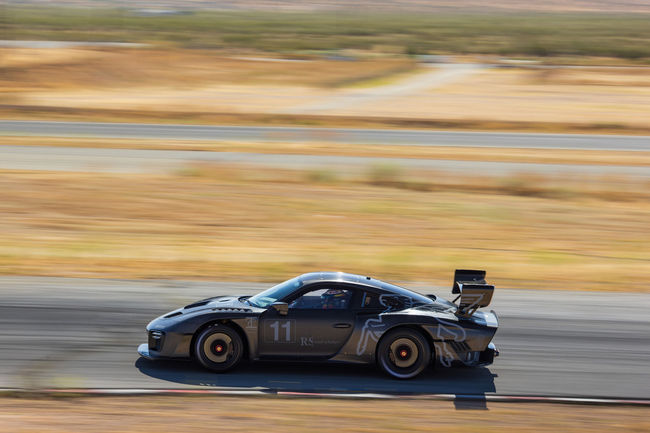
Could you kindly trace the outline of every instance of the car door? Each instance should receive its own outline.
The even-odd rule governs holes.
[[[285,300],[289,305],[288,315],[281,315],[274,309],[270,309],[262,315],[260,326],[259,345],[261,357],[295,357],[303,359],[328,358],[336,354],[347,341],[352,333],[354,320],[354,312],[351,307],[357,296],[357,291],[352,287],[338,283],[324,283],[311,284],[292,297]]]

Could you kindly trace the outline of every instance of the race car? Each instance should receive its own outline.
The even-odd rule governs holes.
[[[314,272],[295,277],[252,296],[218,296],[201,300],[158,317],[147,325],[148,341],[138,347],[139,355],[151,359],[193,359],[209,370],[220,373],[232,369],[244,358],[252,361],[276,359],[307,361],[335,361],[351,363],[376,364],[387,374],[398,379],[414,378],[430,365],[449,367],[454,364],[470,366],[490,365],[498,352],[492,341],[499,325],[495,312],[478,311],[490,304],[494,288],[485,281],[485,271],[456,269],[452,292],[458,295],[453,303],[433,295],[425,295],[369,277],[339,272]]]

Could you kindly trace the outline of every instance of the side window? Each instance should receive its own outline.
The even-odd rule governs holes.
[[[349,308],[351,297],[352,299],[352,290],[336,288],[332,287],[333,288],[321,288],[306,293],[290,303],[289,308],[294,309],[345,309]]]
[[[380,294],[368,291],[364,291],[361,297],[361,301],[360,305],[362,309],[377,310],[385,310],[387,307],[380,302]]]

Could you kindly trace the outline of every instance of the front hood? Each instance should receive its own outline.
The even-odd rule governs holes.
[[[220,296],[204,299],[185,306],[181,309],[177,310],[171,313],[181,312],[182,314],[191,313],[208,309],[214,311],[250,311],[251,307],[248,303],[242,302],[249,296],[237,295],[231,295],[227,296]]]
[[[184,307],[171,311],[155,319],[148,324],[148,329],[159,328],[164,327],[182,320],[186,317],[207,312],[244,313],[252,311],[252,307],[246,303],[241,301],[249,296],[240,295],[238,296],[219,296],[205,299],[189,304]]]
[[[219,296],[221,297],[212,298],[204,307],[214,310],[246,310],[250,311],[251,309],[250,305],[247,303],[241,301],[245,298],[248,298],[248,296]]]

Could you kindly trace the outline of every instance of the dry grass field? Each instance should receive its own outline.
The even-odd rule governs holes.
[[[499,68],[485,70],[460,81],[418,95],[408,95],[388,99],[379,104],[351,107],[327,114],[356,115],[361,108],[369,116],[428,118],[456,120],[523,121],[580,123],[590,125],[618,125],[622,131],[627,127],[641,127],[648,124],[648,114],[650,110],[650,68],[610,68],[588,67],[576,69],[550,67],[541,69]]]
[[[650,195],[648,182],[619,179],[547,179],[529,176],[498,179],[456,178],[439,173],[401,173],[397,167],[371,167],[356,178],[340,178],[327,171],[294,172],[219,166],[195,166],[167,176],[16,172],[0,172],[0,273],[11,275],[44,275],[81,277],[221,279],[277,281],[313,269],[350,271],[396,281],[417,281],[445,287],[453,269],[478,266],[490,270],[491,280],[501,287],[648,291],[650,252]]]
[[[3,101],[0,112],[4,118],[58,118],[97,120],[161,121],[211,123],[303,124],[441,128],[448,129],[492,129],[579,132],[649,133],[647,114],[650,110],[650,73],[643,67],[588,67],[576,69],[553,67],[542,69],[500,68],[487,69],[439,88],[367,100],[355,94],[372,94],[373,88],[416,79],[422,70],[411,58],[376,56],[357,61],[345,61],[306,56],[298,58],[263,57],[212,50],[83,48],[41,49],[0,49],[0,97]],[[353,95],[349,104],[309,115],[302,115],[299,107],[316,106],[336,95]]]
[[[329,60],[314,56],[256,56],[255,52],[231,53],[220,50],[142,49],[90,48],[0,48],[0,64],[3,68],[0,91],[9,92],[15,89],[33,90],[54,89],[68,92],[76,90],[103,89],[111,90],[116,94],[128,87],[152,87],[169,86],[170,90],[200,89],[208,85],[256,85],[334,88],[371,80],[414,69],[418,66],[413,59],[393,57],[370,58],[360,61],[343,61]]]
[[[168,397],[104,397],[57,399],[28,399],[0,398],[0,432],[22,433],[41,432],[55,433],[94,432],[124,432],[141,433],[155,431],[194,432],[204,430],[215,430],[226,432],[276,431],[290,433],[309,431],[314,432],[420,432],[443,431],[452,433],[473,432],[500,433],[506,431],[555,433],[559,431],[570,433],[595,432],[650,432],[647,407],[618,407],[517,403],[488,403],[488,410],[455,410],[453,403],[422,400],[402,400],[398,401],[221,397]]]

